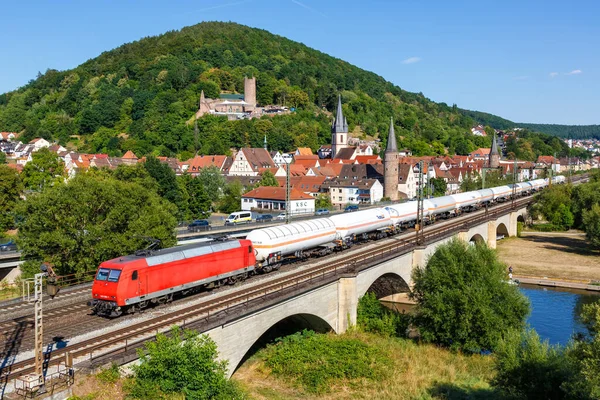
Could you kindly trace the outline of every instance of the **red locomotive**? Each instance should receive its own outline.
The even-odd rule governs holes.
[[[121,257],[103,262],[99,268],[92,286],[92,299],[89,304],[97,314],[116,317],[125,312],[131,313],[144,308],[150,303],[162,303],[171,301],[175,293],[186,293],[202,287],[211,288],[245,279],[255,266],[255,254],[250,240],[234,240],[232,241],[192,244],[145,253]]]

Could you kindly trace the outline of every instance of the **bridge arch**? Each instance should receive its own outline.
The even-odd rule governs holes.
[[[359,298],[363,296],[368,292],[373,292],[379,300],[380,299],[395,294],[409,292],[410,288],[407,282],[403,278],[403,277],[395,273],[387,272],[376,278],[368,287],[365,293],[359,293]]]
[[[239,338],[248,345],[242,357],[237,360],[230,358],[229,371],[233,374],[244,362],[258,351],[267,345],[274,342],[275,339],[287,336],[301,331],[305,329],[312,330],[318,333],[322,333],[333,332],[334,330],[330,324],[319,316],[312,314],[302,313],[288,316],[280,320],[266,329],[259,335],[253,335],[254,339],[247,340]]]
[[[504,223],[498,223],[496,229],[496,236],[500,236],[509,237],[509,231],[507,227]]]
[[[476,243],[485,243],[485,240],[482,235],[478,234],[474,234],[470,239],[469,242]]]

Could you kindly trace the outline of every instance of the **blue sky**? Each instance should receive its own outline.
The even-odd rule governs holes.
[[[124,43],[208,20],[232,21],[264,29],[302,43],[376,73],[406,90],[423,93],[432,100],[496,114],[514,121],[569,124],[600,124],[600,26],[596,21],[600,13],[600,2],[596,1],[506,0],[451,1],[387,0],[357,1],[277,0],[115,1],[80,2],[81,0],[2,2],[2,38],[0,42],[0,92],[14,90],[48,68],[68,69]]]

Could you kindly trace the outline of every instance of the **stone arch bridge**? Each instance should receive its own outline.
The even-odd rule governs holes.
[[[518,209],[509,211],[505,214],[464,229],[453,232],[438,240],[359,271],[339,277],[334,280],[281,300],[240,317],[233,318],[229,321],[204,332],[210,336],[217,344],[221,357],[229,362],[230,376],[252,351],[270,339],[306,328],[321,332],[330,331],[342,333],[356,323],[358,300],[368,291],[372,291],[380,298],[402,292],[407,292],[412,284],[411,275],[413,269],[424,266],[437,247],[457,237],[466,241],[485,241],[490,247],[495,248],[497,238],[517,235],[517,222],[522,219],[526,211],[526,206]]]

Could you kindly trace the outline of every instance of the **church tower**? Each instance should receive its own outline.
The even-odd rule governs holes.
[[[399,155],[397,147],[394,127],[393,123],[393,119],[391,119],[386,149],[384,156],[384,196],[394,201],[398,201],[399,164]]]
[[[497,136],[495,132],[493,134],[492,141],[492,145],[491,150],[489,155],[489,159],[488,163],[490,168],[498,168],[500,165],[500,156],[498,151],[497,142]]]
[[[333,122],[331,131],[332,133],[332,139],[331,144],[332,149],[331,158],[333,159],[341,149],[348,147],[348,125],[346,119],[343,114],[342,107],[341,99],[341,95],[339,95],[338,100],[337,111],[336,116]]]

